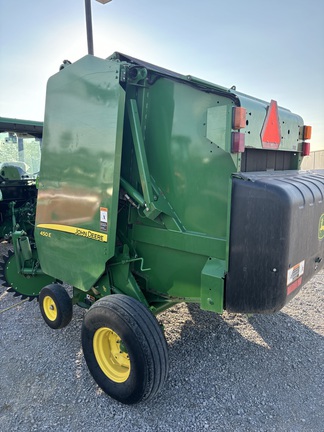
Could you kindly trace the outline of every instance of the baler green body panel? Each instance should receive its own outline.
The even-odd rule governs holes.
[[[215,267],[215,273],[214,283],[219,284],[219,289],[214,291],[216,299],[211,301],[218,310],[222,309],[223,279],[226,268],[227,246],[230,187],[230,175],[236,168],[232,156],[206,138],[208,108],[221,106],[219,123],[230,122],[233,104],[232,100],[220,95],[204,92],[187,84],[161,76],[150,88],[145,95],[146,104],[142,114],[144,131],[143,136],[146,152],[149,172],[159,190],[155,195],[156,206],[166,199],[180,223],[178,228],[167,229],[166,216],[161,215],[153,222],[149,219],[141,217],[135,211],[131,211],[130,218],[135,224],[128,229],[129,219],[119,226],[122,231],[126,231],[129,241],[135,248],[139,256],[143,257],[146,268],[151,269],[142,275],[145,291],[177,300],[196,301],[200,302],[204,285],[202,281],[205,264]],[[136,186],[140,191],[140,182],[137,170],[133,169],[137,161],[130,159],[133,143],[125,139],[123,146],[122,176],[131,184]],[[222,269],[222,275],[217,274],[220,265]],[[230,146],[230,133],[226,137]],[[224,118],[223,109],[228,114]]]
[[[76,287],[87,290],[92,286],[105,270],[106,262],[115,254],[116,227],[118,200],[125,94],[119,83],[119,64],[88,56],[61,71],[48,80],[42,155],[37,206],[35,239],[43,271]]]
[[[216,238],[226,238],[227,204],[230,185],[228,181],[230,173],[237,170],[230,154],[225,152],[206,139],[207,110],[211,107],[218,107],[220,103],[226,111],[231,113],[233,105],[232,101],[222,97],[202,92],[185,84],[166,79],[159,79],[150,89],[146,128],[144,137],[147,144],[147,155],[149,168],[152,176],[164,193],[168,201],[181,221],[187,232],[199,233]],[[215,214],[219,216],[215,224]],[[230,142],[230,134],[226,138]]]

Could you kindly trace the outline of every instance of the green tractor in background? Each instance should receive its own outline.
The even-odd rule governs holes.
[[[32,235],[34,229],[36,202],[37,191],[36,186],[36,178],[39,171],[42,133],[43,124],[40,122],[12,119],[0,117],[0,240],[9,239],[11,234],[20,227],[30,235]]]
[[[72,304],[88,309],[82,327],[82,346],[87,365],[98,385],[110,396],[126,404],[133,404],[153,397],[163,385],[168,373],[167,345],[161,328],[154,316],[180,302],[198,303],[202,309],[220,313],[224,310],[237,313],[272,313],[280,310],[324,265],[324,170],[299,171],[303,156],[309,154],[310,127],[304,125],[302,118],[278,106],[276,101],[266,102],[194,77],[181,75],[116,52],[105,60],[88,55],[73,64],[67,64],[48,81],[41,162],[34,232],[20,228],[11,234],[14,252],[5,257],[0,271],[7,287],[19,295],[37,299],[45,321],[53,330],[66,326],[72,318]],[[72,299],[63,286],[63,282],[73,287]]]

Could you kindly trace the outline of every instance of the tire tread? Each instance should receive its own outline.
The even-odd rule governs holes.
[[[127,325],[131,328],[136,330],[136,336],[143,349],[147,351],[146,359],[147,359],[149,377],[145,391],[139,400],[130,402],[135,403],[151,399],[157,394],[164,384],[167,378],[169,366],[168,363],[168,350],[166,340],[158,322],[154,315],[143,304],[131,297],[121,294],[114,294],[99,299],[90,309],[87,313],[93,312],[99,308],[103,308],[114,313]]]

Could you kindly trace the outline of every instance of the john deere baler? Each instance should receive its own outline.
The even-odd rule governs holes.
[[[29,238],[23,230],[13,233],[14,254],[5,260],[3,275],[10,289],[29,297],[38,297],[42,314],[49,327],[60,328],[68,324],[72,316],[72,302],[88,309],[82,329],[82,341],[85,358],[94,379],[111,396],[125,403],[135,403],[152,397],[164,383],[168,370],[166,341],[154,315],[180,302],[196,302],[204,309],[216,312],[268,313],[280,310],[323,265],[324,249],[324,170],[300,172],[301,159],[309,153],[310,126],[305,126],[300,117],[278,106],[276,101],[265,102],[193,77],[181,75],[118,53],[105,60],[88,55],[54,75],[48,83],[34,238]],[[74,287],[72,300],[62,285],[62,281]]]

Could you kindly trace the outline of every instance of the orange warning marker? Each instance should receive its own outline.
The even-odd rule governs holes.
[[[280,145],[281,140],[281,136],[279,119],[277,101],[271,100],[270,104],[267,110],[267,114],[265,119],[261,133],[262,147],[266,149],[278,149]]]

